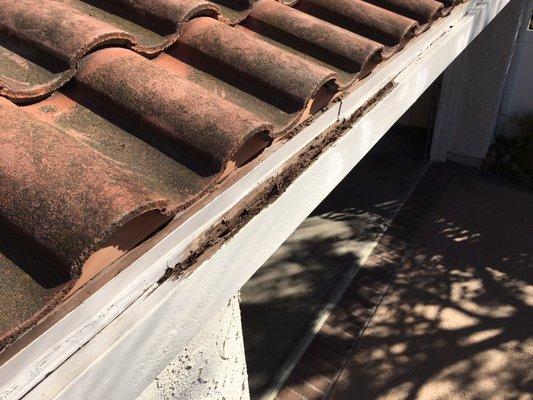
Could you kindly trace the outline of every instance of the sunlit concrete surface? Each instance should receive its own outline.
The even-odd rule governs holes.
[[[401,268],[391,288],[356,348],[352,357],[329,398],[337,400],[398,399],[446,400],[450,399],[473,400],[532,399],[533,322],[533,194],[467,179],[455,177],[450,183],[435,209],[418,234],[412,254]]]

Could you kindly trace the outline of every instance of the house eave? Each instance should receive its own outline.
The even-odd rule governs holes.
[[[414,40],[401,53],[379,66],[375,72],[295,136],[170,233],[152,248],[93,294],[86,300],[0,366],[0,399],[37,398],[109,397],[114,398],[132,398],[139,394],[178,350],[183,349],[208,320],[227,303],[316,206],[321,202],[427,88],[504,7],[510,0],[472,2],[457,7],[450,16],[435,23],[431,30]],[[178,280],[170,279],[160,282],[165,273],[187,257],[192,244],[224,215],[274,176],[324,131],[356,114],[360,108],[382,94],[387,91],[303,172],[292,183],[281,195],[254,217],[209,258],[197,266],[192,274]]]

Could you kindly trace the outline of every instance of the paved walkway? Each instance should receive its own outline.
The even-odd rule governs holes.
[[[362,335],[347,328],[346,306],[334,315],[320,334],[328,334],[330,355],[334,342],[343,343],[350,349],[340,368],[333,372],[332,364],[339,354],[324,357],[325,351],[320,355],[304,356],[303,367],[297,366],[286,387],[278,394],[278,399],[333,399],[337,400],[406,399],[533,399],[533,194],[483,183],[476,179],[451,174],[436,205],[422,224],[391,285]],[[440,183],[425,182],[425,193],[439,190]]]
[[[241,304],[244,338],[250,386],[252,398],[260,399],[295,350],[303,336],[310,333],[309,323],[313,321],[345,275],[351,270],[357,268],[362,257],[367,254],[372,244],[390,221],[427,164],[422,157],[426,136],[411,130],[393,129],[377,144],[365,158],[269,259],[243,288],[241,292]]]

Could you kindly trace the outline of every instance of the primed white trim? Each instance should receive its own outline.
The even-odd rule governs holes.
[[[86,301],[43,334],[0,368],[0,399],[17,399],[35,387],[27,398],[98,398],[131,399],[141,392],[164,367],[200,330],[221,308],[375,144],[424,91],[510,0],[495,0],[469,3],[456,8],[451,16],[437,22],[430,31],[413,41],[408,48],[382,65],[352,93],[334,106],[235,184],[192,217]],[[294,155],[335,122],[350,115],[392,80],[395,85],[391,91],[355,124],[353,128],[322,155],[272,204],[256,216],[215,254],[188,277],[179,281],[168,280],[158,286],[157,282],[166,270],[181,260],[188,245],[223,214],[270,177]]]

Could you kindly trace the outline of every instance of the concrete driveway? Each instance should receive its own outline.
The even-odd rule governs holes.
[[[484,399],[533,399],[533,194],[493,185],[462,177],[454,177],[417,235],[413,248],[397,275],[387,294],[354,350],[328,397],[335,400],[406,399]]]

